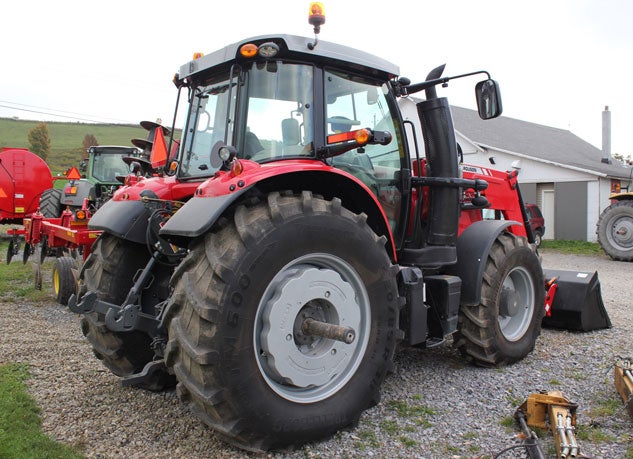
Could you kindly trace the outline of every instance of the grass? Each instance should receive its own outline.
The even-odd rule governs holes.
[[[587,411],[586,415],[593,418],[600,417],[609,417],[614,415],[620,411],[622,407],[622,399],[617,396],[613,396],[597,401],[597,405],[593,407]]]
[[[588,426],[580,424],[576,426],[577,431],[576,435],[578,440],[595,444],[607,442],[613,442],[617,439],[614,436],[603,431],[600,427],[594,426]]]
[[[603,255],[603,252],[598,243],[582,241],[549,240],[543,240],[540,249],[545,250],[550,250],[564,253],[580,255]]]
[[[36,302],[43,301],[55,301],[52,288],[52,276],[53,262],[52,258],[46,259],[41,268],[42,278],[42,290],[35,289],[35,282],[34,271],[32,261],[35,261],[35,255],[31,255],[26,264],[23,264],[21,252],[17,257],[14,257],[10,264],[6,263],[7,256],[8,240],[0,240],[0,302],[13,302],[18,299]],[[7,225],[0,225],[0,235],[6,235]]]
[[[89,134],[94,135],[100,145],[116,145],[131,146],[131,138],[146,138],[148,132],[139,125],[99,124],[86,123],[52,122],[47,123],[51,145],[51,150],[47,162],[54,175],[65,172],[69,167],[78,165],[84,152],[82,145],[85,136]],[[0,147],[29,148],[28,134],[31,129],[38,125],[40,121],[16,120],[9,118],[0,118]]]
[[[422,405],[411,405],[403,401],[395,400],[388,402],[388,407],[397,412],[400,417],[412,419],[416,425],[424,427],[431,427],[432,425],[428,418],[428,417],[436,414],[436,412],[430,408]]]
[[[29,377],[28,368],[23,364],[9,364],[0,366],[0,457],[19,459],[45,458],[50,459],[82,458],[83,456],[73,449],[63,444],[54,441],[41,432],[41,420],[39,416],[39,410],[35,402],[27,393],[25,382]]]

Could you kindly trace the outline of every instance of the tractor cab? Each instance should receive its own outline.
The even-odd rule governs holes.
[[[178,172],[184,181],[234,170],[250,161],[269,171],[276,166],[285,167],[287,173],[297,172],[309,162],[332,166],[374,195],[388,211],[388,217],[394,231],[402,202],[398,188],[401,168],[405,165],[407,155],[403,144],[397,108],[388,80],[398,72],[396,67],[381,61],[377,65],[375,57],[358,53],[350,54],[347,48],[323,42],[310,51],[304,37],[279,36],[254,39],[227,47],[222,52],[200,58],[183,67],[177,85],[188,85],[191,102],[187,125],[182,140],[182,157]],[[339,56],[339,61],[332,60],[330,56]],[[223,60],[225,55],[232,55],[231,59]],[[200,70],[189,74],[191,68]]]
[[[120,187],[122,183],[117,177],[125,176],[128,172],[128,166],[122,158],[139,155],[140,150],[134,147],[120,146],[93,146],[88,149],[88,164],[84,160],[80,165],[81,176],[76,168],[71,168],[72,175],[68,176],[69,182],[63,188],[60,199],[60,210],[68,206],[72,208],[82,208],[84,199],[88,199],[93,212],[110,198],[115,190]]]

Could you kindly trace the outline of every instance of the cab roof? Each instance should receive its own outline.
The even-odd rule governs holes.
[[[240,41],[227,46],[202,57],[191,61],[181,66],[179,74],[180,80],[189,77],[195,78],[195,75],[213,68],[226,66],[243,60],[238,54],[240,48],[243,44],[252,43],[258,45],[268,42],[275,42],[280,48],[280,54],[274,59],[292,59],[311,62],[323,65],[331,65],[344,70],[348,70],[386,80],[391,79],[399,75],[399,67],[385,60],[366,52],[342,45],[325,41],[319,41],[312,49],[307,45],[314,43],[315,39],[292,35],[263,35]]]

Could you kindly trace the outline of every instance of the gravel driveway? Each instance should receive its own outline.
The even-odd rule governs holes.
[[[544,268],[598,271],[605,305],[613,325],[612,329],[583,333],[544,329],[533,353],[521,362],[502,369],[483,369],[467,365],[449,343],[430,350],[404,349],[396,355],[394,370],[383,386],[381,403],[364,414],[355,429],[322,442],[309,444],[297,450],[280,452],[266,456],[277,458],[385,457],[450,458],[494,457],[500,451],[517,443],[517,429],[510,424],[514,410],[529,394],[543,390],[559,390],[579,405],[577,413],[582,436],[579,442],[583,454],[596,458],[624,458],[627,449],[633,449],[633,425],[614,387],[612,366],[619,356],[633,356],[631,348],[633,301],[633,263],[614,262],[604,256],[577,256],[546,252],[542,255]],[[41,406],[44,431],[59,441],[80,447],[88,457],[111,458],[226,458],[259,457],[233,448],[220,441],[180,404],[174,392],[152,393],[120,386],[117,379],[93,357],[89,344],[81,333],[78,317],[56,304],[20,304],[0,301],[0,363],[17,362],[29,363],[33,377],[28,382],[30,392]],[[540,441],[549,458],[555,456],[551,433],[544,432]],[[505,458],[527,457],[520,449],[499,456]]]

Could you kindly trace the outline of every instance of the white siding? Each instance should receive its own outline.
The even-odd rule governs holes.
[[[586,240],[590,242],[596,242],[596,226],[600,211],[600,205],[601,197],[599,180],[595,180],[587,182],[587,231]]]

